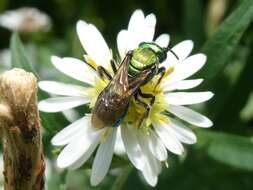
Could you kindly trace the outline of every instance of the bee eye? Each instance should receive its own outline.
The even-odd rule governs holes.
[[[146,42],[142,42],[140,43],[139,43],[138,47],[140,47],[144,45],[145,43]]]
[[[167,53],[165,52],[159,52],[158,55],[159,62],[161,63],[166,60],[167,56]]]

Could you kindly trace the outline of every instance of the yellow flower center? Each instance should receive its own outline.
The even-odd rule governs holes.
[[[165,111],[165,107],[166,103],[164,96],[163,91],[160,85],[156,86],[158,78],[159,77],[156,77],[140,88],[143,93],[147,94],[151,94],[155,96],[155,101],[153,105],[151,107],[148,117],[143,121],[141,126],[139,126],[144,115],[146,110],[145,109],[142,105],[138,104],[134,98],[134,96],[131,100],[128,110],[127,114],[125,117],[123,122],[132,124],[133,126],[137,127],[141,127],[145,128],[150,126],[153,122],[158,122],[158,121],[167,119],[168,118],[164,116],[163,112]],[[147,104],[150,105],[150,99],[146,98],[142,98],[141,100]]]

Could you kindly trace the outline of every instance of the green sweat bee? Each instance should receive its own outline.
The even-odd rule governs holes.
[[[171,51],[175,56],[178,59],[176,55],[173,51],[168,48],[161,48],[158,44],[150,42],[144,42],[139,44],[137,48],[133,50],[128,52],[124,59],[121,63],[118,68],[116,62],[112,60],[111,65],[114,74],[113,78],[110,74],[106,69],[101,66],[97,66],[97,71],[102,78],[105,77],[110,80],[109,84],[107,85],[99,95],[97,99],[94,107],[92,111],[92,117],[91,121],[93,126],[98,129],[106,127],[115,127],[119,126],[126,115],[131,98],[134,97],[137,103],[145,108],[145,112],[143,116],[142,120],[148,116],[150,109],[155,100],[155,96],[152,94],[146,94],[141,92],[140,87],[150,81],[155,75],[160,75],[159,79],[157,83],[158,85],[165,73],[165,67],[159,67],[159,64],[163,62],[167,57],[167,52]],[[150,104],[148,104],[141,100],[139,97],[151,99]]]

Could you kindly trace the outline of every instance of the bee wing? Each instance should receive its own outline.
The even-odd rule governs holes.
[[[115,127],[119,125],[126,112],[130,98],[132,98],[127,93],[129,88],[128,85],[129,84],[128,79],[128,66],[131,58],[131,54],[129,53],[124,59],[121,64],[117,72],[111,81],[108,85],[100,94],[93,109],[92,120],[93,126],[96,128],[102,128],[106,127],[111,126]]]
[[[129,87],[128,74],[128,68],[131,57],[131,52],[129,52],[125,57],[120,66],[117,72],[111,81],[111,90],[112,90],[118,94],[124,95],[124,93],[128,91]]]
[[[111,87],[112,93],[117,93],[117,94],[122,96],[122,97],[126,96],[130,96],[134,94],[139,87],[145,83],[150,76],[154,73],[154,69],[156,69],[156,66],[150,68],[142,71],[134,77],[129,78],[128,75],[128,69],[129,65],[132,55],[132,51],[129,51],[122,62],[116,74],[113,78],[111,82]]]

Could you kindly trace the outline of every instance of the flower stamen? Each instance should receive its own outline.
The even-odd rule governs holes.
[[[174,67],[172,66],[168,68],[165,73],[163,77],[164,78],[165,78],[171,74],[174,70]]]
[[[87,55],[83,55],[86,63],[90,66],[95,70],[97,70],[98,65],[96,63],[91,57]]]

